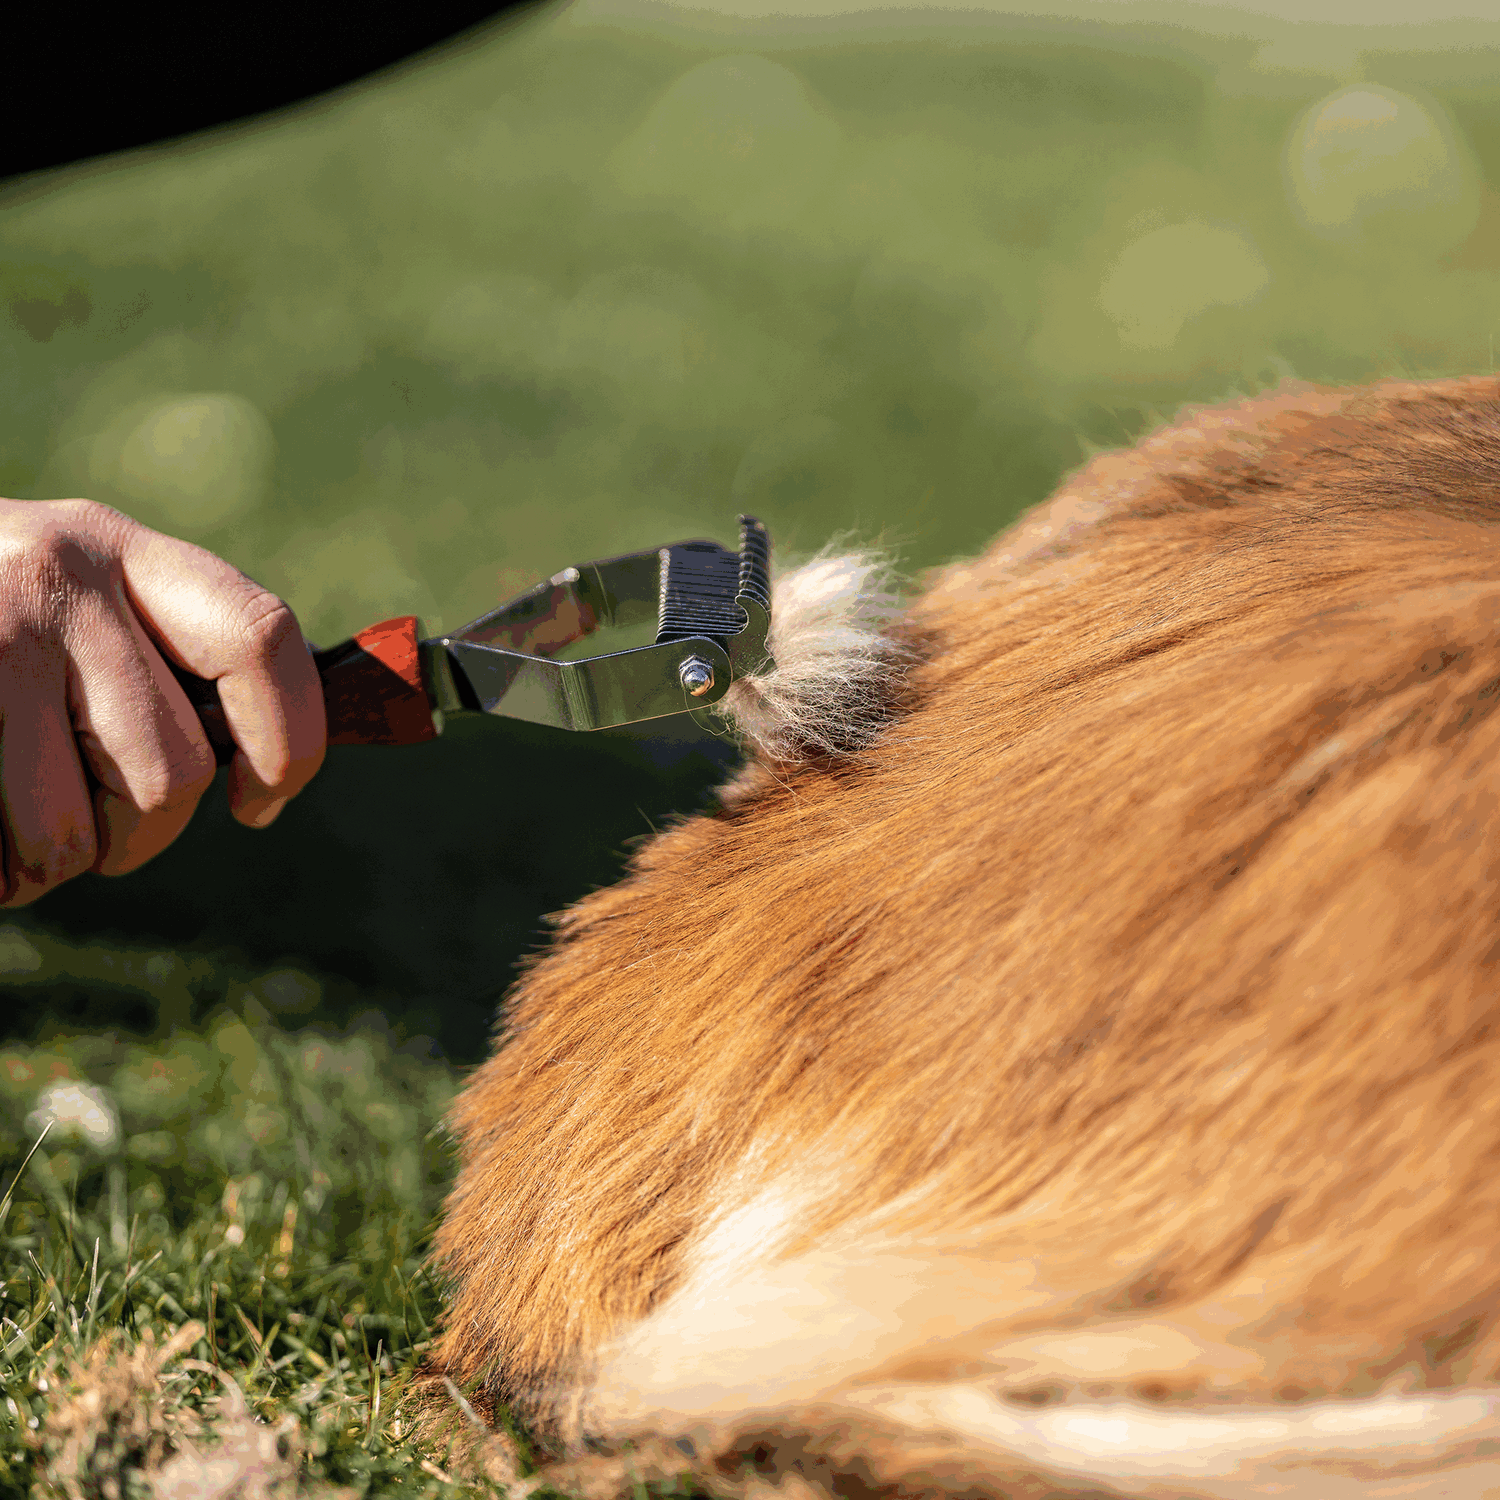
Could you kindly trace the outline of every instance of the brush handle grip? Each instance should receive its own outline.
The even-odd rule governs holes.
[[[312,654],[323,686],[329,745],[407,745],[432,740],[438,733],[432,714],[432,706],[422,675],[416,616],[403,616],[368,627],[350,639]],[[236,750],[214,682],[170,666],[201,720],[219,766],[228,764]]]

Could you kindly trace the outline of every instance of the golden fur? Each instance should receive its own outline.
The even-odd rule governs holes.
[[[1310,1409],[1319,1403],[1485,1384],[1500,1374],[1500,717],[1500,381],[1477,379],[1339,391],[1299,388],[1188,415],[1129,450],[1098,457],[975,560],[940,572],[892,629],[915,655],[888,727],[857,756],[753,763],[713,814],[689,819],[641,848],[626,879],[563,914],[557,940],[511,995],[498,1051],[472,1078],[451,1117],[462,1159],[436,1249],[453,1294],[435,1365],[560,1436],[727,1431],[768,1411],[877,1412],[888,1452],[919,1451],[923,1393],[950,1392],[945,1440],[964,1448],[964,1390],[992,1413],[969,1446],[1013,1453],[1002,1429],[1019,1402]]]

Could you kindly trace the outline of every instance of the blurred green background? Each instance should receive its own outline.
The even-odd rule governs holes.
[[[1286,375],[1337,381],[1492,370],[1500,303],[1500,44],[1479,21],[1382,26],[1293,23],[1215,8],[1115,6],[1035,18],[994,10],[760,18],[586,0],[498,24],[419,64],[255,125],[7,184],[0,200],[0,377],[5,403],[0,494],[37,498],[86,494],[215,550],[285,596],[321,644],[399,612],[450,629],[567,563],[699,534],[732,542],[738,509],[762,515],[785,559],[845,530],[896,545],[913,571],[977,549],[1095,448],[1127,442],[1182,404],[1258,390]],[[25,912],[7,913],[0,943],[1,1024],[10,1036],[109,1024],[144,1032],[200,1019],[191,972],[216,996],[243,982],[285,1020],[346,1022],[374,1008],[459,1061],[481,1055],[495,1004],[549,912],[617,874],[628,841],[705,800],[735,751],[686,725],[578,737],[485,720],[452,724],[440,743],[412,750],[334,750],[317,782],[264,834],[234,827],[217,788],[174,849],[129,878],[78,880]]]

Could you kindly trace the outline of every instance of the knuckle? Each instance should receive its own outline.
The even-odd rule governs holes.
[[[131,779],[129,785],[130,799],[140,813],[147,816],[179,810],[185,803],[196,802],[213,782],[214,762],[205,746],[185,747],[181,754],[156,758]]]
[[[0,578],[16,607],[37,626],[57,627],[69,602],[85,591],[111,591],[121,571],[117,556],[106,539],[85,526],[74,525],[66,514],[48,506],[45,513],[7,525],[0,539]]]
[[[281,598],[268,590],[257,587],[246,601],[242,609],[240,627],[252,651],[259,656],[270,656],[289,639],[300,632],[293,610]]]
[[[103,537],[136,524],[119,511],[105,504],[86,498],[73,498],[43,503],[44,507],[61,517],[65,517],[75,530]]]

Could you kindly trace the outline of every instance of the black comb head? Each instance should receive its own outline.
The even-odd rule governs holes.
[[[735,597],[743,591],[769,612],[769,539],[764,527],[755,517],[740,516],[741,548],[738,556],[713,542],[693,541],[662,548],[657,645],[696,636],[723,640],[741,633],[747,620]]]

